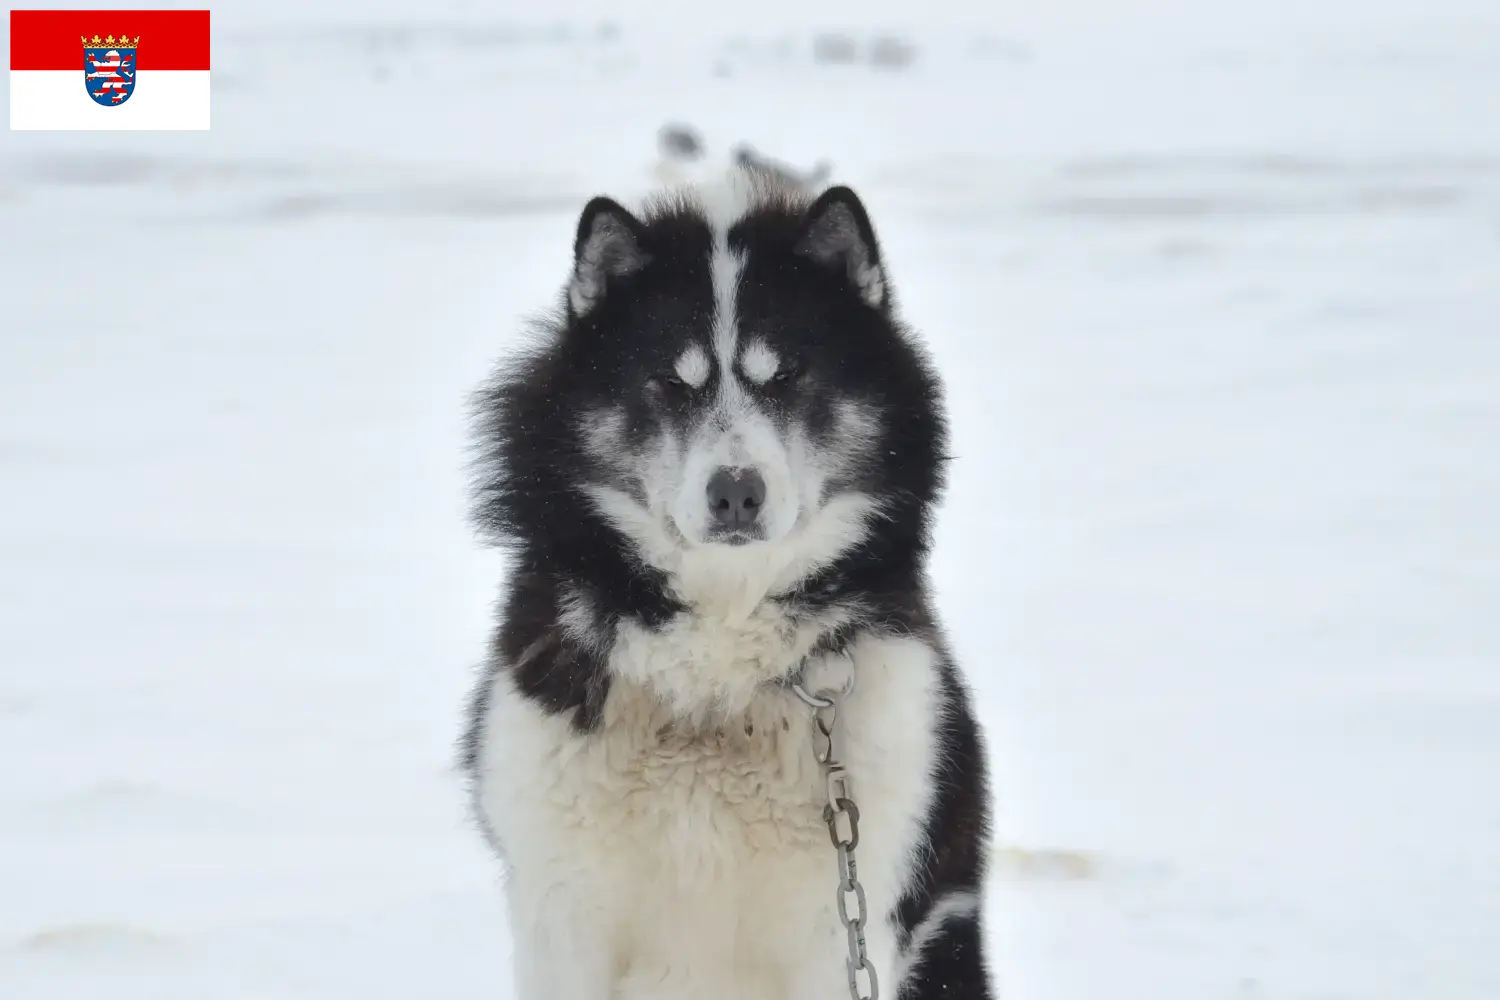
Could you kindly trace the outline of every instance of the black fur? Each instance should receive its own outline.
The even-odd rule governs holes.
[[[934,776],[935,796],[923,826],[927,855],[894,913],[901,947],[906,949],[913,933],[942,901],[956,893],[979,893],[984,881],[991,820],[984,746],[967,690],[945,650],[941,663],[940,684],[946,709],[941,727],[942,749]],[[982,937],[982,913],[975,912],[951,916],[926,940],[902,998],[917,1000],[942,997],[951,1000],[986,1000],[990,997]]]
[[[908,977],[898,1000],[989,1000],[992,996],[986,964],[982,920],[978,914],[966,914],[948,919],[940,931],[928,941],[920,960]]]
[[[663,573],[642,562],[624,536],[593,509],[578,484],[614,480],[583,445],[577,420],[598,400],[624,406],[627,441],[645,438],[664,422],[689,420],[700,401],[671,378],[672,365],[690,339],[704,339],[714,320],[710,227],[691,203],[659,201],[638,219],[607,199],[594,199],[581,217],[575,251],[581,254],[600,213],[625,216],[608,230],[629,242],[608,251],[601,292],[580,316],[565,293],[553,315],[536,324],[534,345],[506,364],[474,398],[479,438],[474,521],[486,539],[509,550],[513,567],[487,666],[472,700],[460,761],[473,775],[494,671],[511,669],[520,690],[548,713],[566,713],[580,733],[598,727],[609,688],[608,638],[624,619],[657,629],[686,608]],[[779,194],[730,229],[727,240],[745,259],[737,300],[742,336],[759,336],[782,358],[796,359],[790,377],[755,388],[769,411],[816,430],[831,427],[830,397],[854,398],[877,411],[881,436],[867,463],[834,488],[873,494],[885,501],[885,513],[860,545],[776,600],[795,618],[838,606],[860,608],[859,625],[830,632],[819,648],[841,650],[859,629],[921,636],[941,652],[944,712],[936,795],[924,830],[931,850],[893,914],[904,945],[947,893],[979,891],[990,820],[983,750],[969,700],[926,602],[924,568],[931,544],[932,510],[943,488],[947,438],[938,379],[928,359],[897,319],[883,275],[877,302],[859,294],[860,267],[880,267],[880,250],[864,207],[848,188],[835,188],[816,198]],[[905,1000],[988,998],[977,914],[952,918],[929,942]],[[585,649],[558,624],[567,592],[587,595],[600,643]]]

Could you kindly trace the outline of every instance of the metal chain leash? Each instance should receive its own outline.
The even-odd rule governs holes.
[[[798,679],[790,685],[797,697],[814,710],[815,755],[824,772],[827,801],[823,815],[838,859],[839,881],[836,898],[839,917],[846,930],[849,955],[845,962],[850,1000],[878,1000],[879,992],[876,972],[866,953],[865,928],[868,916],[865,892],[858,878],[855,853],[859,840],[859,811],[853,800],[848,774],[836,754],[834,737],[838,699],[847,696],[853,689],[853,674],[844,689],[831,695],[809,693]],[[851,896],[856,908],[850,915]],[[859,978],[862,971],[866,977],[863,984]]]

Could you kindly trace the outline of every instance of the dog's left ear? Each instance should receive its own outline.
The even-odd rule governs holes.
[[[574,271],[568,287],[568,304],[573,317],[580,318],[592,311],[602,300],[611,283],[638,274],[651,260],[642,247],[643,226],[628,210],[609,198],[598,196],[590,200],[580,216],[574,247]]]
[[[807,211],[803,221],[803,231],[794,247],[795,252],[837,272],[864,303],[874,309],[883,311],[888,303],[887,284],[876,238],[866,210],[857,196],[849,187],[840,185],[826,190]]]

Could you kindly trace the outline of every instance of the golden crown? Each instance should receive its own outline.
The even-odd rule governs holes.
[[[141,36],[137,36],[133,39],[125,35],[118,36],[110,35],[102,37],[96,34],[91,39],[86,36],[80,36],[84,48],[137,48]]]

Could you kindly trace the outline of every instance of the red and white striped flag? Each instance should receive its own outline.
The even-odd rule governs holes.
[[[208,130],[210,114],[210,12],[206,10],[83,11],[17,10],[10,11],[10,127],[14,130]]]

